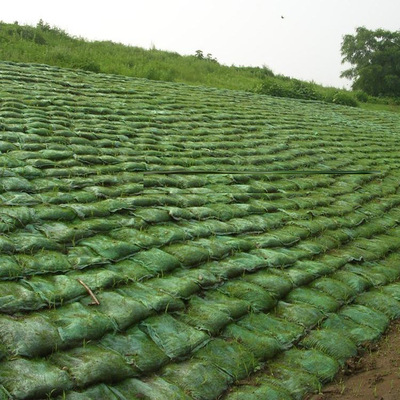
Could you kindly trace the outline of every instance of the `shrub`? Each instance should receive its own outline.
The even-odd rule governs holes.
[[[363,91],[361,90],[359,90],[354,92],[356,99],[361,102],[365,103],[369,101],[369,95]]]
[[[337,91],[334,95],[332,101],[332,103],[349,106],[355,107],[359,106],[357,100],[351,94],[344,91]]]
[[[294,81],[293,79],[293,89],[289,92],[289,97],[298,98],[296,99],[314,100],[318,100],[319,98],[318,94],[312,86],[311,84],[303,82],[299,80],[295,79]]]

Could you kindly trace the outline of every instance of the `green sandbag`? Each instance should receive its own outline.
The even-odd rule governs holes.
[[[172,219],[168,212],[168,210],[156,208],[157,207],[152,207],[154,208],[135,210],[134,215],[139,217],[143,219],[146,223],[152,223],[157,224],[165,222],[169,222]]]
[[[37,310],[46,306],[46,302],[36,293],[30,288],[23,285],[23,281],[15,282],[6,281],[4,282],[0,282],[0,310],[2,313],[13,314],[22,311],[28,311]]]
[[[116,385],[109,386],[109,388],[116,396],[120,400],[130,400],[140,398],[155,400],[162,399],[185,400],[192,400],[192,398],[188,395],[177,385],[171,383],[159,377],[152,377],[152,378],[140,380],[136,379],[128,379]]]
[[[102,290],[109,287],[113,287],[118,284],[122,282],[122,280],[116,273],[112,271],[108,268],[96,268],[92,269],[88,269],[84,271],[70,272],[67,276],[75,280],[79,283],[78,280],[82,280],[92,291],[97,290]]]
[[[161,376],[165,380],[178,386],[195,399],[216,399],[226,390],[233,381],[232,377],[214,365],[210,362],[206,361],[192,359],[178,364],[171,364],[165,367]]]
[[[296,255],[286,254],[282,251],[275,250],[269,249],[257,249],[251,253],[257,256],[264,258],[268,267],[286,267],[295,263],[297,260]]]
[[[25,285],[33,289],[34,292],[37,293],[44,302],[49,305],[62,305],[80,298],[87,295],[86,289],[75,279],[68,275],[48,275],[44,276],[35,276],[29,279],[23,281]]]
[[[132,325],[142,320],[148,316],[150,312],[143,304],[127,296],[123,296],[113,291],[105,291],[96,296],[100,304],[96,306],[96,311],[107,316],[114,321],[120,330],[123,330]],[[88,306],[94,300],[88,296],[80,302],[83,304]]]
[[[382,292],[394,298],[395,300],[400,301],[400,283],[396,282],[388,285],[381,288]]]
[[[83,269],[90,266],[96,266],[100,265],[107,264],[109,261],[95,252],[95,251],[88,247],[78,245],[73,247],[68,248],[68,255],[67,253],[68,260],[74,269]]]
[[[400,317],[400,302],[396,300],[391,296],[384,293],[378,290],[371,290],[371,291],[363,293],[356,298],[355,303],[363,305],[382,312],[386,315],[391,319],[395,319]]]
[[[194,283],[203,289],[210,289],[220,285],[221,281],[213,274],[209,271],[202,268],[189,269],[189,270],[180,268],[175,271],[171,274],[176,278],[183,278]]]
[[[17,262],[14,257],[5,255],[0,255],[0,280],[3,280],[14,279],[18,277],[22,277],[24,272],[23,271],[23,267],[19,264]]]
[[[259,314],[249,314],[237,322],[238,325],[262,335],[272,336],[277,339],[280,344],[285,347],[289,347],[294,341],[299,339],[304,332],[304,328],[297,324],[283,320],[283,319],[274,317],[270,315],[261,313]]]
[[[390,320],[384,313],[380,311],[374,310],[365,306],[356,304],[351,304],[351,305],[343,307],[337,315],[344,316],[361,325],[365,325],[378,331],[382,333],[387,329]]]
[[[359,324],[341,315],[332,314],[322,323],[321,327],[337,331],[338,332],[345,336],[347,336],[353,340],[357,345],[361,345],[367,342],[373,341],[379,338],[381,334],[379,331],[368,326],[363,324]]]
[[[220,309],[214,302],[198,297],[192,297],[190,300],[189,305],[185,313],[180,315],[181,320],[197,329],[204,330],[214,336],[232,320],[228,310]]]
[[[31,398],[46,398],[47,396],[59,394],[72,388],[73,384],[67,371],[60,369],[46,361],[29,360],[21,359],[4,362],[0,364],[0,375],[4,386],[11,395],[13,399],[21,400]]]
[[[209,339],[209,336],[205,333],[194,328],[174,318],[168,314],[163,314],[161,315],[148,318],[140,324],[140,328],[146,332],[152,339],[171,359],[175,359],[188,356],[190,352],[194,351],[198,348],[205,345]]]
[[[21,253],[32,254],[37,252],[41,252],[45,250],[52,251],[63,251],[63,246],[57,243],[53,240],[48,239],[37,231],[33,234],[34,233],[26,233],[26,231],[21,231],[13,236],[13,240],[15,244],[15,251]],[[37,274],[40,270],[36,270]]]
[[[228,296],[219,291],[211,291],[211,290],[205,293],[204,300],[208,302],[209,305],[215,309],[223,312],[228,314],[230,318],[235,320],[240,318],[249,312],[251,308],[251,304],[247,301],[243,300],[233,297]]]
[[[232,391],[228,392],[225,397],[228,400],[293,400],[293,397],[283,388],[276,386],[264,379],[263,383],[262,381],[257,380],[254,385],[243,385],[234,387]]]
[[[147,285],[140,283],[133,283],[135,284],[128,285],[116,290],[116,292],[124,296],[128,296],[141,303],[149,310],[152,310],[157,312],[174,311],[181,310],[185,308],[183,301],[170,295],[166,293],[161,292]]]
[[[110,388],[105,384],[99,384],[93,386],[88,389],[81,392],[70,392],[63,397],[60,396],[59,400],[100,400],[98,399],[105,400],[122,400],[118,396],[114,394]]]
[[[73,221],[76,217],[76,213],[71,209],[67,207],[59,206],[52,204],[50,208],[48,205],[39,205],[34,207],[35,216],[40,220],[47,221],[45,220],[56,221]]]
[[[0,335],[1,341],[8,350],[9,354],[25,356],[30,358],[48,354],[61,344],[61,339],[55,326],[45,316],[38,314],[30,314],[21,319],[16,319],[5,316],[0,316]]]
[[[80,246],[85,246],[91,249],[97,254],[104,259],[109,260],[117,261],[128,257],[139,251],[140,248],[134,244],[109,238],[109,237],[102,235],[97,235],[90,238],[84,240],[80,242]]]
[[[231,235],[236,233],[235,227],[226,222],[224,222],[212,219],[211,219],[203,221],[199,222],[197,222],[207,229],[210,233],[210,235]]]
[[[281,364],[290,368],[296,368],[316,376],[320,382],[324,383],[332,380],[339,370],[339,363],[334,359],[319,351],[314,349],[308,350],[290,349],[277,358],[276,363]]]
[[[30,255],[16,255],[15,259],[20,265],[24,269],[24,274],[31,275],[43,274],[48,273],[67,272],[71,270],[72,268],[71,264],[68,262],[68,258],[63,254],[58,252],[44,250],[37,253],[34,256]]]
[[[320,291],[308,288],[295,288],[286,296],[285,301],[293,303],[304,303],[309,304],[318,308],[323,312],[332,312],[336,311],[340,307],[340,303],[331,296]]]
[[[85,345],[87,346],[77,348],[64,352],[60,352],[53,354],[49,360],[60,368],[66,368],[77,387],[83,387],[97,383],[108,383],[117,382],[127,378],[133,377],[138,375],[138,371],[133,366],[129,365],[119,353],[93,345]]]
[[[49,320],[57,329],[62,341],[62,347],[69,347],[75,344],[80,344],[84,340],[91,340],[99,338],[104,335],[107,331],[115,330],[118,328],[113,321],[105,315],[100,313],[93,308],[86,307],[79,303],[72,303],[58,309],[46,312],[46,316]]]
[[[160,246],[174,243],[179,242],[190,239],[191,235],[183,229],[176,225],[171,222],[167,223],[160,223],[156,225],[152,225],[147,228],[143,233],[147,234],[152,238],[155,245]]]
[[[248,352],[247,348],[236,341],[228,341],[217,338],[207,343],[207,345],[195,353],[194,358],[195,359],[203,360],[205,362],[210,362],[217,367],[231,376],[235,381],[244,379],[252,373],[257,365],[256,359],[252,353]]]
[[[356,293],[361,293],[371,287],[372,285],[370,281],[364,277],[348,271],[344,270],[340,270],[329,276],[333,279],[340,281],[344,283],[356,291]]]
[[[121,240],[128,243],[131,243],[141,248],[145,249],[150,248],[154,246],[161,246],[165,242],[160,238],[156,237],[158,236],[150,235],[147,231],[131,228],[127,228],[117,229],[110,232],[110,236],[114,239]]]
[[[316,279],[322,276],[332,273],[334,270],[330,265],[319,262],[311,261],[298,261],[293,265],[283,271],[277,271],[276,273],[283,274],[289,279],[290,279],[294,286],[302,286],[310,283]]]
[[[184,276],[176,276],[172,275],[153,279],[146,284],[155,289],[169,294],[174,297],[182,299],[187,299],[195,293],[200,291],[200,286],[194,281]]]
[[[234,323],[231,323],[226,327],[222,333],[222,336],[227,338],[229,340],[234,339],[239,342],[248,349],[247,351],[253,354],[257,359],[264,360],[270,359],[278,353],[283,350],[281,345],[279,343],[274,337],[265,335],[264,333],[258,334],[257,332],[251,331]]]
[[[315,393],[319,392],[321,385],[316,376],[309,373],[300,368],[290,368],[280,365],[277,362],[270,365],[271,371],[273,371],[273,378],[270,378],[271,382],[276,382],[276,385],[281,387],[288,391],[294,400],[302,400],[307,393]]]
[[[135,282],[151,278],[155,276],[155,274],[150,272],[143,266],[137,262],[130,259],[125,260],[121,261],[107,265],[107,269],[112,272],[116,274],[118,278],[117,282],[122,282],[126,283],[131,282]]]
[[[300,341],[300,345],[308,349],[314,348],[323,352],[332,357],[342,365],[343,365],[346,360],[356,355],[357,353],[357,345],[346,335],[341,334],[333,330],[327,329],[313,330],[305,338]]]
[[[321,321],[324,317],[324,313],[316,307],[311,305],[305,304],[288,303],[283,301],[279,301],[276,308],[275,313],[276,316],[303,326],[309,329],[313,327]]]
[[[354,297],[358,293],[354,289],[347,285],[343,282],[330,278],[325,277],[316,280],[309,286],[311,287],[324,292],[331,296],[335,299],[340,302],[345,302]]]
[[[156,248],[154,248],[147,251],[143,251],[136,254],[130,259],[142,265],[148,270],[152,273],[157,274],[163,274],[171,271],[179,267],[180,264],[177,258],[171,255],[166,252]]]
[[[390,268],[380,267],[375,264],[365,262],[360,265],[347,264],[343,269],[345,271],[351,272],[355,274],[359,275],[368,280],[373,286],[387,285],[389,282],[397,278],[396,276],[393,277],[394,279],[391,279],[390,275]]]
[[[189,237],[195,239],[195,238],[204,237],[209,237],[211,233],[210,233],[209,229],[201,224],[201,221],[180,221],[179,223],[179,227],[184,230],[185,234]]]
[[[229,296],[235,297],[245,301],[249,302],[253,310],[258,311],[264,311],[272,309],[276,304],[276,300],[263,288],[259,285],[239,280],[232,280],[222,285],[218,290],[223,293]]]
[[[206,263],[204,267],[211,271],[215,275],[223,279],[229,279],[241,275],[245,272],[251,272],[256,271],[266,266],[265,260],[261,258],[251,254],[245,253],[237,253],[217,262]]]
[[[209,259],[213,259],[217,260],[225,258],[231,254],[234,250],[231,239],[229,238],[217,236],[217,237],[210,239],[206,238],[202,238],[198,239],[192,243],[197,246],[207,249],[209,253]]]
[[[111,333],[107,334],[99,341],[99,345],[112,350],[116,351],[121,354],[130,365],[133,365],[141,371],[146,373],[158,370],[163,365],[169,362],[170,358],[160,349],[148,335],[136,326],[134,326],[126,331],[124,334],[119,334]]]
[[[204,262],[208,260],[209,256],[209,253],[207,249],[191,244],[171,244],[173,245],[164,246],[162,250],[177,258],[185,267],[193,267]]]
[[[254,283],[261,286],[268,291],[268,293],[276,299],[279,299],[285,296],[293,287],[292,282],[287,278],[282,275],[278,275],[269,270],[262,270],[253,274],[249,274],[244,276],[243,280]]]
[[[93,231],[82,225],[82,222],[65,224],[65,223],[59,221],[57,222],[42,223],[37,229],[43,233],[49,238],[55,241],[60,243],[71,244],[77,243],[79,240],[93,235],[95,233]]]

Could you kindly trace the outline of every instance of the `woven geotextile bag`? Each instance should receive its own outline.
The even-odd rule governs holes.
[[[161,377],[167,381],[181,388],[193,398],[196,399],[214,399],[219,397],[229,386],[233,382],[233,378],[228,374],[210,362],[202,360],[196,360],[192,359],[178,364],[173,364],[166,366],[162,373]]]
[[[253,384],[249,384],[245,385],[237,386],[231,391],[226,394],[226,399],[229,400],[293,400],[292,396],[283,388],[275,385],[271,382],[261,382],[257,379]]]
[[[49,393],[55,390],[59,392],[66,390],[72,389],[73,384],[67,371],[60,369],[46,361],[29,360],[19,359],[12,360],[0,363],[0,374],[2,383],[11,397],[4,397],[8,399],[44,398]],[[2,392],[0,388],[0,397]]]
[[[363,324],[359,324],[343,315],[332,314],[320,325],[324,328],[331,329],[351,338],[357,345],[361,345],[367,342],[371,342],[379,338],[382,333],[378,330]]]
[[[125,380],[118,384],[110,386],[108,387],[116,396],[118,400],[145,399],[161,399],[188,400],[192,400],[192,397],[185,393],[185,391],[177,385],[166,380],[160,377],[150,377],[150,378],[138,380],[134,378]]]
[[[176,319],[168,314],[161,315],[148,318],[141,323],[140,327],[171,359],[183,357],[208,342],[209,337],[206,333],[196,329]]]
[[[386,293],[378,289],[375,289],[368,292],[363,293],[356,298],[356,304],[360,304],[383,313],[392,319],[400,318],[400,302],[395,299],[392,295]]]
[[[361,325],[364,325],[374,329],[382,333],[386,330],[389,324],[390,320],[384,313],[380,311],[374,310],[365,306],[356,304],[351,304],[351,305],[343,307],[337,315],[343,316]]]
[[[304,334],[304,329],[301,325],[286,321],[280,318],[261,313],[258,314],[254,313],[246,316],[237,322],[238,325],[252,331],[274,337],[283,347],[289,347],[294,341],[299,339]]]
[[[265,289],[258,285],[240,280],[231,280],[223,285],[218,289],[225,295],[241,299],[249,302],[252,309],[257,311],[268,310],[272,309],[276,305],[276,301]]]
[[[346,360],[356,355],[357,353],[357,346],[348,336],[334,330],[328,329],[313,330],[312,332],[299,342],[299,345],[307,349],[315,349],[321,351],[329,356],[333,357],[336,360],[343,365]]]
[[[105,384],[97,384],[99,385],[94,385],[87,389],[81,392],[71,392],[60,398],[67,400],[100,400],[98,399],[107,400],[121,400],[121,398],[114,394],[112,390]]]
[[[253,354],[255,358],[262,360],[270,359],[283,350],[283,348],[276,338],[270,335],[265,334],[262,332],[259,333],[249,330],[234,323],[230,323],[222,332],[222,336],[228,340],[235,340],[245,347],[249,353]]]
[[[210,341],[201,349],[194,354],[194,359],[201,360],[208,363],[209,362],[232,377],[235,381],[247,378],[249,375],[255,368],[258,364],[257,360],[251,352],[249,352],[247,348],[237,341],[229,341],[218,338]]]
[[[276,363],[291,368],[296,368],[309,373],[317,377],[320,382],[326,382],[331,381],[339,370],[339,363],[333,358],[320,351],[314,349],[308,350],[302,350],[294,348],[282,353],[276,360]]]
[[[324,317],[324,313],[319,309],[315,306],[303,303],[288,303],[284,301],[279,301],[275,310],[275,316],[279,317],[286,320],[303,326],[307,328],[311,328],[320,322]]]
[[[293,285],[289,278],[288,278],[283,275],[275,274],[273,270],[262,270],[253,274],[249,274],[244,276],[243,280],[254,283],[262,287],[270,293],[274,298],[279,299],[285,296],[293,287]]]
[[[121,354],[129,364],[134,366],[141,371],[146,373],[155,371],[170,361],[170,359],[160,347],[156,345],[154,341],[144,332],[138,327],[138,326],[134,326],[122,334],[111,333],[107,334],[99,341],[99,345],[105,348],[113,350]]]

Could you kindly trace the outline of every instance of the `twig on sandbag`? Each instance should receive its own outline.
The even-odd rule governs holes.
[[[91,305],[100,305],[100,303],[98,299],[96,297],[92,291],[81,279],[77,279],[78,282],[86,289],[88,293],[91,297],[93,300],[93,302],[89,304]]]

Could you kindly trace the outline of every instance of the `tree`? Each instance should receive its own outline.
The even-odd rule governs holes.
[[[195,53],[195,57],[202,60],[206,60],[211,62],[218,63],[217,59],[213,57],[211,53],[208,53],[207,56],[204,56],[204,54],[202,50],[197,50]]]
[[[400,96],[400,31],[393,32],[381,29],[374,31],[369,30],[364,27],[357,27],[355,35],[345,35],[343,39],[341,47],[342,63],[349,62],[353,67],[342,72],[340,77],[345,77],[353,80],[352,88],[355,90],[362,90],[371,95],[376,96],[380,95],[398,97]]]

